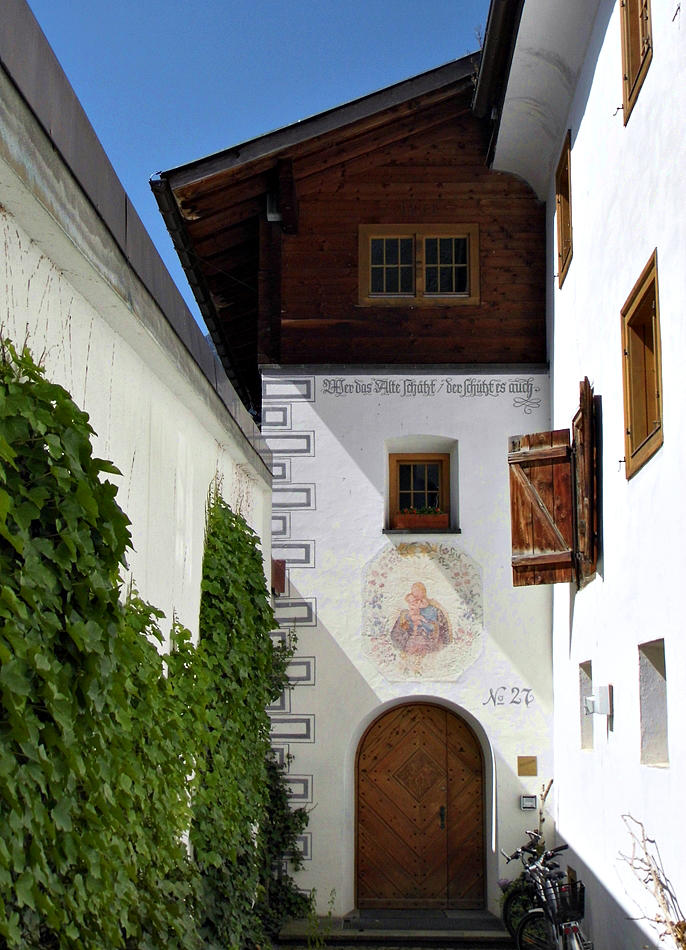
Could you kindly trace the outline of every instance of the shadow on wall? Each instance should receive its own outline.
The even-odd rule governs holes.
[[[558,833],[556,836],[558,843],[569,843],[569,850],[561,854],[558,859],[562,869],[570,872],[585,884],[585,915],[582,928],[593,942],[595,950],[656,950],[666,945],[660,942],[656,930],[651,933],[649,924],[644,922],[643,927],[639,921],[651,906],[651,894],[645,889],[645,902],[640,906],[632,905],[632,899],[627,893],[626,904],[620,904],[616,898],[573,849],[573,845]],[[631,871],[627,868],[621,872],[630,875]],[[627,836],[627,852],[631,845]]]

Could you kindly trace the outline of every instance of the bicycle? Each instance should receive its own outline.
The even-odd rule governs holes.
[[[542,837],[538,831],[525,830],[530,840],[518,848],[510,856],[501,848],[501,853],[508,863],[517,859],[521,861],[523,869],[519,876],[512,881],[503,886],[504,895],[502,907],[502,917],[504,925],[513,938],[516,933],[517,927],[523,915],[535,905],[535,888],[532,882],[526,879],[525,874],[528,863],[536,859],[537,849]]]
[[[584,916],[585,888],[580,881],[563,881],[565,874],[558,874],[552,867],[552,857],[567,847],[563,845],[545,853],[527,865],[524,874],[534,887],[538,906],[528,910],[519,922],[515,937],[517,950],[593,950],[593,943],[585,935],[579,922]]]

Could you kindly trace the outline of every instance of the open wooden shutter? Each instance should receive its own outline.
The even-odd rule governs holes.
[[[509,441],[509,463],[512,531],[512,562],[514,587],[571,581],[575,578],[572,480],[572,460],[569,429],[512,437]]]
[[[271,585],[272,593],[276,595],[281,595],[285,593],[286,589],[286,563],[285,559],[276,559],[272,558],[271,563]]]
[[[587,376],[580,384],[580,407],[574,418],[572,427],[575,468],[576,540],[577,581],[580,589],[595,576],[598,553],[599,527],[598,506],[599,492],[598,488],[599,476],[598,469],[599,453],[597,444],[598,438],[599,397],[595,397]]]

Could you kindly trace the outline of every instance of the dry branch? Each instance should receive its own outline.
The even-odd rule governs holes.
[[[622,817],[632,841],[631,853],[627,855],[620,853],[620,858],[628,864],[637,878],[652,896],[657,906],[653,916],[646,914],[639,918],[649,921],[657,930],[661,941],[671,937],[675,949],[686,950],[686,920],[670,880],[665,871],[657,843],[647,835],[643,823],[626,813]]]

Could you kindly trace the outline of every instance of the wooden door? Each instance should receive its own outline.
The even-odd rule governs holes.
[[[484,903],[483,769],[480,745],[466,722],[442,708],[424,702],[398,706],[379,718],[366,732],[359,746],[357,764],[357,903],[360,908],[387,907],[482,907]]]

